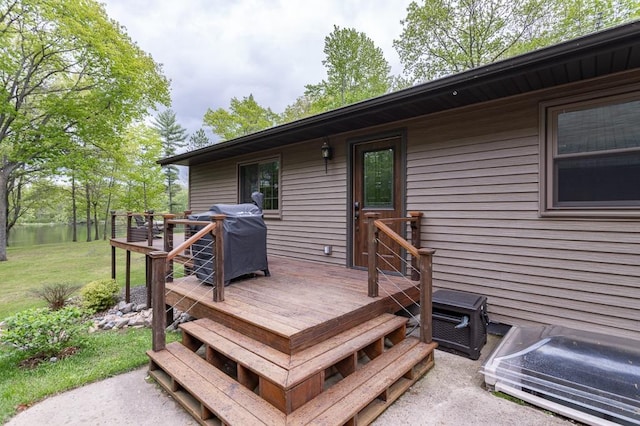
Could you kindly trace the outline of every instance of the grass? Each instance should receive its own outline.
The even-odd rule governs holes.
[[[45,284],[68,283],[83,286],[91,281],[111,277],[111,248],[108,241],[98,241],[40,245],[25,247],[9,247],[7,253],[9,260],[0,264],[0,320],[17,312],[28,308],[45,306],[45,302],[30,292],[41,287]],[[143,254],[131,253],[131,286],[143,285],[145,281],[145,263]],[[117,281],[124,287],[125,250],[117,249],[116,253],[117,259]]]
[[[148,362],[146,352],[151,346],[151,331],[147,329],[129,329],[125,331],[99,332],[83,336],[81,350],[74,355],[54,363],[44,362],[34,369],[28,370],[17,367],[25,354],[0,344],[0,425],[15,414],[18,408],[28,406],[48,396],[140,367]],[[111,277],[111,247],[107,241],[84,242],[40,245],[27,247],[9,247],[7,252],[9,260],[0,264],[0,320],[28,308],[45,306],[45,302],[34,294],[33,290],[41,289],[45,284],[67,283],[83,286],[94,280]],[[143,255],[131,253],[131,286],[145,285],[145,263]],[[125,250],[116,250],[117,262],[117,282],[124,288],[124,281]],[[171,333],[167,335],[167,341],[178,340],[177,334]]]
[[[27,407],[48,396],[131,370],[146,364],[148,360],[145,351],[151,348],[151,329],[128,329],[124,331],[99,332],[86,335],[83,339],[83,344],[80,351],[74,355],[54,363],[46,362],[31,370],[18,368],[18,363],[24,358],[24,354],[15,350],[0,347],[0,424],[4,423],[21,407]],[[178,340],[178,333],[167,333],[167,341]]]

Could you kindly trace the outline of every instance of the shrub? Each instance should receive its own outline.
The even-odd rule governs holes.
[[[81,293],[85,307],[92,312],[97,312],[105,310],[113,306],[116,302],[120,289],[116,281],[112,279],[102,279],[91,282],[81,289]]]
[[[70,341],[75,338],[85,327],[83,323],[84,315],[82,310],[77,307],[69,306],[55,311],[45,308],[29,309],[18,313],[6,319],[3,332],[0,336],[0,341],[9,344],[30,354],[41,354],[47,356],[52,356],[57,354],[68,346]]]
[[[51,310],[58,310],[65,306],[69,297],[80,288],[80,286],[67,283],[58,283],[54,284],[46,284],[40,289],[33,290],[33,293],[38,297],[45,300]]]

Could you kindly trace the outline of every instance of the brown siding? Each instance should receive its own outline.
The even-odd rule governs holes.
[[[484,108],[445,113],[415,122],[409,127],[407,177],[407,209],[424,211],[423,244],[438,250],[434,259],[434,285],[440,287],[488,295],[491,320],[512,324],[551,323],[631,337],[640,337],[640,222],[631,220],[574,220],[538,217],[539,137],[538,98],[496,103]]]
[[[267,219],[270,254],[346,265],[347,193],[346,141],[350,138],[378,133],[385,130],[407,128],[407,210],[423,211],[422,245],[438,249],[433,262],[436,287],[481,293],[488,296],[491,320],[512,324],[551,323],[640,338],[640,220],[539,218],[539,102],[563,96],[637,80],[638,74],[625,77],[587,82],[537,95],[506,100],[332,137],[334,153],[326,175],[320,153],[321,139],[285,147],[279,152],[259,153],[255,156],[281,155],[281,218]],[[191,207],[194,211],[205,210],[214,202],[237,203],[236,163],[250,158],[245,157],[191,168]],[[323,245],[333,245],[333,256],[322,255]]]
[[[189,173],[190,189],[190,209],[194,212],[198,212],[207,211],[211,205],[221,203],[237,203],[237,197],[236,168],[235,162],[217,162],[190,167]]]
[[[341,143],[332,140],[333,158],[329,163],[325,174],[324,163],[320,154],[321,141],[317,140],[291,146],[281,151],[264,153],[260,153],[259,157],[268,157],[272,155],[281,155],[281,218],[267,218],[268,234],[268,253],[272,254],[344,265],[346,260],[346,153]],[[191,167],[190,172],[190,206],[193,211],[205,211],[214,203],[237,203],[237,163],[250,160],[250,156],[235,159]],[[330,245],[334,248],[332,256],[324,256],[323,251],[325,245]]]
[[[326,175],[320,151],[322,141],[318,140],[287,147],[282,154],[282,206],[281,219],[268,222],[271,252],[296,258],[319,261],[344,265],[346,257],[346,158],[344,146],[332,140],[333,159],[329,161]],[[333,253],[330,257],[323,254],[324,245],[332,245]]]

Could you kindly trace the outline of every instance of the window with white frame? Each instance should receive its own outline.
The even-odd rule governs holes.
[[[547,212],[568,210],[575,211],[627,211],[640,209],[640,93],[634,93],[546,107],[546,122],[547,130],[545,152],[546,197],[543,201]]]
[[[280,206],[279,197],[280,163],[279,158],[271,158],[252,163],[246,163],[238,165],[239,199],[239,203],[252,203],[251,193],[256,192],[260,192],[264,195],[263,206],[263,211],[278,211]]]

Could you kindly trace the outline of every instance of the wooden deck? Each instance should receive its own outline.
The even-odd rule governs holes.
[[[419,283],[400,276],[381,276],[379,280],[379,297],[368,297],[368,271],[320,263],[269,256],[270,277],[256,271],[253,277],[234,281],[224,290],[224,301],[213,303],[213,287],[202,283],[193,276],[182,277],[165,283],[165,305],[190,314],[198,319],[181,325],[182,340],[147,352],[150,360],[149,373],[202,425],[368,425],[434,365],[435,342],[425,343],[414,337],[407,337],[406,318],[393,314],[418,302],[420,295]],[[144,254],[164,249],[163,239],[155,239],[150,247],[146,241],[134,242],[113,238],[111,247]],[[182,235],[175,235],[174,246],[182,241]]]
[[[417,283],[398,277],[381,278],[379,297],[373,298],[367,296],[367,271],[271,256],[269,260],[270,277],[265,277],[258,273],[256,278],[237,281],[225,287],[225,302],[212,302],[212,286],[203,285],[193,276],[174,283],[167,283],[166,302],[198,318],[209,318],[231,328],[240,330],[247,335],[286,353],[290,354],[333,336],[384,313],[394,313],[420,299]]]

